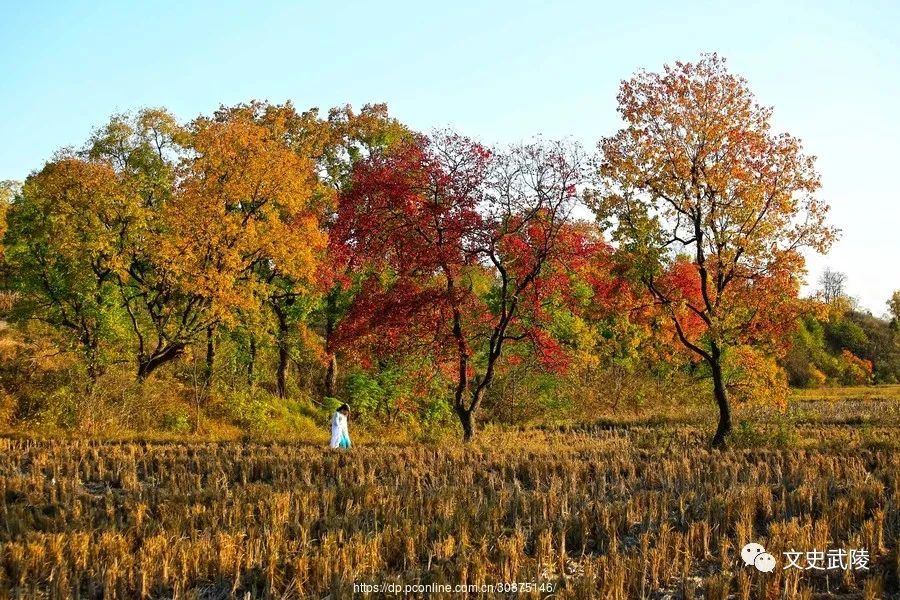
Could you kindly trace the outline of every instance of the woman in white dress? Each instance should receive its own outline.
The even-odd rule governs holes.
[[[350,448],[351,444],[348,427],[349,405],[343,403],[334,414],[331,425],[331,435],[330,448]]]

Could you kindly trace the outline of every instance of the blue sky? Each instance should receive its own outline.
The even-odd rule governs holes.
[[[827,258],[810,257],[810,280],[814,282],[825,265],[849,274],[848,291],[876,314],[883,314],[890,291],[900,288],[900,193],[897,182],[900,154],[900,2],[639,1],[606,3],[586,1],[408,2],[53,2],[31,3],[0,0],[0,179],[22,179],[64,145],[78,145],[112,113],[147,106],[166,106],[185,120],[227,104],[253,99],[292,100],[301,108],[385,101],[397,117],[419,130],[448,126],[487,142],[517,141],[536,135],[575,138],[590,147],[618,127],[615,98],[619,82],[639,68],[658,69],[667,61],[696,59],[701,52],[715,51],[727,57],[732,70],[746,76],[761,102],[775,106],[775,125],[802,138],[808,151],[818,156],[824,196],[831,204],[833,221],[844,233]]]

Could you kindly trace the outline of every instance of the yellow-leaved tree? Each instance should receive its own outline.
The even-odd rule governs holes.
[[[618,100],[624,127],[600,142],[603,188],[593,204],[598,216],[612,226],[613,238],[633,266],[632,270],[671,321],[681,345],[709,369],[720,420],[712,444],[722,446],[731,429],[731,412],[724,369],[729,353],[747,345],[776,352],[788,337],[785,330],[794,325],[799,307],[797,295],[804,270],[803,249],[824,252],[837,233],[826,221],[828,207],[817,195],[820,184],[813,157],[805,154],[798,138],[773,131],[770,108],[759,105],[744,79],[729,72],[723,59],[712,53],[693,63],[676,62],[659,73],[641,72],[621,84]]]
[[[191,126],[190,156],[181,163],[176,191],[164,209],[165,231],[154,246],[156,263],[166,266],[167,283],[193,305],[188,320],[188,337],[221,324],[233,325],[240,313],[254,312],[272,292],[273,272],[313,285],[327,237],[321,226],[321,212],[318,206],[315,161],[293,150],[290,144],[287,114],[277,115],[264,104],[220,110],[213,118],[198,118]],[[183,348],[188,340],[173,336],[169,344]]]
[[[6,267],[13,273],[11,289],[17,298],[14,314],[24,318],[38,318],[69,333],[69,340],[83,352],[88,374],[93,381],[101,370],[101,343],[110,333],[114,312],[115,277],[126,262],[127,249],[123,239],[129,223],[139,211],[131,201],[129,191],[110,164],[73,153],[63,153],[28,178],[20,193],[9,207],[7,217],[9,229],[4,239]]]

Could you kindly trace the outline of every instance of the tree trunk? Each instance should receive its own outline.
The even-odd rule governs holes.
[[[276,374],[276,393],[281,398],[286,397],[286,375],[289,357],[288,346],[288,328],[287,317],[284,311],[276,303],[275,308],[275,312],[278,322],[278,360]]]
[[[99,366],[93,360],[89,360],[87,366],[87,375],[88,377],[87,388],[89,392],[93,390],[96,383],[101,373]]]
[[[86,335],[82,338],[85,345],[85,356],[88,379],[88,389],[92,390],[94,385],[99,377],[103,372],[99,359],[99,346],[97,340],[91,336]]]
[[[475,433],[475,423],[474,414],[480,404],[484,392],[485,386],[475,386],[475,390],[471,394],[468,405],[466,403],[466,397],[470,395],[464,391],[469,386],[465,385],[457,387],[454,403],[455,411],[460,421],[463,431],[463,442],[468,443],[474,439]]]
[[[463,431],[463,439],[465,443],[469,443],[474,439],[475,429],[475,425],[472,410],[468,410],[463,407],[457,407],[456,412],[459,418]]]
[[[254,382],[254,374],[257,350],[255,337],[251,335],[249,342],[249,349],[248,354],[249,354],[247,366],[247,385],[252,386]]]
[[[334,397],[335,393],[337,375],[338,365],[336,354],[332,353],[330,356],[325,376],[325,397]]]
[[[725,387],[721,364],[721,353],[717,345],[713,342],[711,353],[712,360],[709,361],[712,373],[714,388],[714,394],[719,410],[719,421],[717,429],[712,441],[712,446],[716,448],[721,448],[725,446],[727,437],[732,429],[731,414],[727,391]]]
[[[336,354],[332,345],[334,332],[336,327],[337,311],[337,305],[336,292],[332,291],[327,298],[325,330],[325,350],[328,354],[329,358],[324,381],[324,396],[333,398],[335,394],[338,364]]]
[[[206,332],[206,360],[204,374],[204,382],[209,389],[212,381],[215,356],[215,350],[214,327],[208,326]]]
[[[159,350],[148,356],[145,355],[138,358],[137,381],[142,382],[157,369],[167,363],[178,358],[183,353],[185,346],[182,342],[175,344],[171,344]]]
[[[286,385],[286,374],[288,362],[288,352],[285,344],[280,342],[278,350],[278,362],[276,376],[276,393],[281,398],[285,398],[287,394]]]

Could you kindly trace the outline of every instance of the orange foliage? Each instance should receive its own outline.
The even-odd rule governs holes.
[[[615,225],[612,238],[619,243],[634,277],[644,282],[658,307],[668,316],[677,343],[713,367],[714,376],[725,348],[752,345],[774,357],[783,353],[801,307],[797,296],[805,265],[799,249],[827,250],[837,232],[824,222],[829,207],[815,196],[820,184],[813,157],[803,154],[799,139],[771,131],[771,109],[759,105],[743,79],[728,72],[724,60],[715,55],[705,55],[696,63],[676,63],[660,73],[641,72],[621,85],[618,109],[627,126],[601,142],[604,189],[591,200],[597,215]]]
[[[181,185],[166,207],[167,233],[159,241],[159,258],[168,265],[175,280],[196,295],[211,300],[212,312],[222,319],[228,319],[235,309],[251,309],[263,283],[253,277],[253,270],[264,263],[298,279],[315,283],[318,254],[325,248],[326,238],[312,205],[316,183],[313,160],[294,153],[284,139],[279,123],[260,124],[242,112],[234,112],[221,119],[198,119],[194,125],[192,149],[196,154],[181,167]]]

